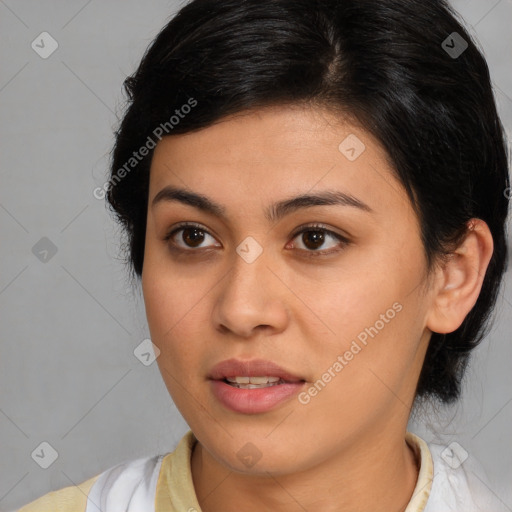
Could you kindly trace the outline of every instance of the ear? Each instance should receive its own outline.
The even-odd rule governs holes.
[[[426,327],[437,333],[449,333],[455,331],[462,323],[475,304],[480,293],[487,268],[493,252],[493,241],[491,233],[486,223],[480,219],[471,219],[468,223],[468,232],[463,242],[436,271],[436,277],[434,281],[432,305],[428,313]]]

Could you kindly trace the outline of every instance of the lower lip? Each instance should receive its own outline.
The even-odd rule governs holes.
[[[256,389],[243,389],[232,386],[221,380],[212,380],[211,382],[214,395],[225,407],[233,411],[245,414],[254,414],[266,412],[271,410],[298,393],[304,386],[305,382],[287,383]]]

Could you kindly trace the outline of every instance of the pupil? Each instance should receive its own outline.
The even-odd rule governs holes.
[[[199,229],[195,228],[188,228],[183,231],[182,237],[185,243],[193,247],[200,245],[204,240],[205,236],[203,231]]]
[[[303,241],[306,247],[310,249],[317,249],[323,245],[324,241],[324,233],[320,231],[308,231],[303,234]]]

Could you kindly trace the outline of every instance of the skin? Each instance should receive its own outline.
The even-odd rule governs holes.
[[[428,274],[417,218],[403,187],[398,183],[379,143],[361,127],[318,108],[295,105],[247,111],[194,133],[165,137],[156,147],[152,161],[142,286],[152,342],[162,351],[157,361],[168,391],[198,440],[191,462],[194,485],[203,512],[226,512],[248,510],[377,512],[405,510],[419,475],[415,458],[404,438],[417,383],[431,333],[455,331],[476,301],[492,251],[492,238],[485,223],[475,219],[465,241],[448,261]],[[242,414],[228,410],[214,398],[207,376],[213,366],[224,359],[268,359],[306,380],[306,390],[328,370],[364,329],[374,325],[397,302],[403,307],[307,405],[293,397],[273,410],[258,414]],[[348,206],[326,205],[298,209],[272,223],[264,216],[269,204],[303,194],[329,190],[344,191],[370,206],[371,212]],[[176,201],[151,202],[159,191],[169,185],[202,194],[226,209],[224,218]],[[312,252],[302,234],[293,235],[301,225],[318,223],[350,240],[346,246],[327,234],[320,249],[331,253],[308,258]],[[204,240],[192,248],[183,230],[167,241],[166,236],[180,221],[201,224]],[[350,134],[355,134],[367,148],[355,161],[349,161],[337,147]],[[235,250],[248,235],[254,238],[264,251],[253,263],[247,263]],[[246,467],[236,454],[250,441],[262,456],[255,466]]]

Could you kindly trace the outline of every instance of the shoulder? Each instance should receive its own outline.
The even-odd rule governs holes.
[[[153,504],[158,476],[163,455],[142,458],[125,462],[112,467],[98,475],[78,485],[68,487],[48,493],[18,510],[18,512],[87,512],[111,511],[113,506],[116,511],[127,511],[132,510],[129,505],[134,503],[142,505]]]
[[[86,508],[87,496],[91,488],[96,481],[99,475],[98,475],[76,486],[67,487],[57,491],[50,492],[26,505],[17,511],[20,512],[45,512],[49,511],[56,512],[74,512],[85,511]]]
[[[140,510],[154,511],[154,506],[157,484],[164,455],[155,455],[157,456],[143,458],[120,464],[102,473],[92,487],[88,495],[86,512],[130,512]]]
[[[197,440],[190,430],[183,437],[174,451],[165,454],[128,461],[110,468],[93,478],[77,486],[64,488],[47,494],[18,510],[20,512],[150,512],[156,510],[177,511],[193,509],[200,510],[194,490],[190,465],[190,455]]]
[[[429,443],[428,447],[431,453],[433,465],[433,478],[431,492],[424,512],[457,512],[461,511],[468,512],[501,512],[507,510],[490,483],[481,465],[472,457],[457,443],[451,443],[448,447],[437,444]]]

